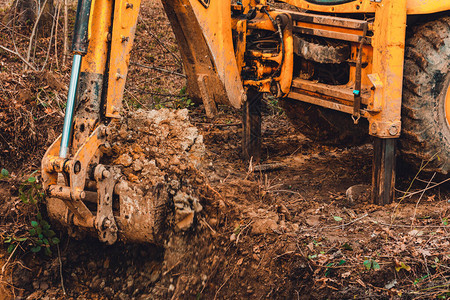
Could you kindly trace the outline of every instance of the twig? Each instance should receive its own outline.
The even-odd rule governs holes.
[[[45,69],[46,65],[47,64],[50,53],[52,42],[54,30],[57,25],[57,19],[55,15],[54,14],[53,19],[52,26],[50,36],[50,38],[47,51],[46,58],[43,65],[41,69],[41,72]],[[56,11],[55,14],[57,13]]]
[[[215,300],[217,298],[218,294],[220,291],[234,274],[235,271],[237,267],[237,264],[236,264],[231,274],[230,275],[223,283],[218,289],[215,294],[214,299]]]
[[[66,295],[65,287],[64,287],[63,270],[61,258],[59,244],[57,244],[58,257],[59,261],[60,269],[59,267],[61,281],[61,285],[63,292],[64,295]]]
[[[207,219],[203,218],[200,220],[205,223],[210,230],[215,234],[217,233],[217,231],[213,229],[210,225],[206,220]]]
[[[177,62],[181,65],[182,63],[179,57],[174,53],[167,48],[164,43],[162,43],[158,37],[153,33],[147,24],[142,16],[139,17],[139,18],[142,23],[143,23],[145,28],[150,35],[156,40],[159,45],[174,57]]]
[[[56,68],[59,69],[58,50],[58,27],[59,19],[61,8],[62,0],[58,0],[58,4],[56,18],[56,25],[55,38],[54,49],[55,53],[55,58]]]
[[[367,212],[366,214],[347,223],[339,225],[330,226],[320,227],[323,228],[335,228],[344,227],[356,222],[368,216]]]
[[[417,209],[420,202],[426,190],[429,186],[434,178],[436,174],[437,173],[434,173],[430,180],[427,184],[426,188],[424,189],[423,189],[422,193],[416,203],[412,220],[411,225],[411,229],[412,229],[416,216]]]
[[[446,228],[449,226],[441,225],[417,225],[413,227],[416,228]],[[384,226],[393,227],[408,228],[412,227],[409,225],[401,225],[391,224],[383,223],[375,221],[377,225],[378,224]]]
[[[68,50],[68,5],[67,1],[69,0],[64,0],[64,25],[63,34],[64,38],[63,49],[63,56],[62,67],[65,67],[66,58]]]
[[[396,216],[396,213],[397,209],[402,202],[406,197],[406,193],[410,191],[414,182],[418,177],[419,175],[425,168],[434,158],[439,153],[436,153],[427,161],[426,162],[422,161],[419,169],[414,177],[411,182],[406,191],[400,199],[399,201],[394,208],[393,213],[391,219],[391,224],[393,224],[395,220]]]
[[[253,220],[249,222],[243,229],[239,231],[239,233],[236,238],[236,246],[238,243],[242,232],[250,226],[253,222]]]
[[[180,264],[186,255],[187,254],[184,254],[179,261],[170,268],[164,272],[162,276],[164,277],[165,276],[169,273],[176,267]]]
[[[436,184],[430,187],[425,188],[425,189],[414,192],[412,192],[406,195],[406,197],[410,197],[412,196],[423,192],[434,188],[440,185],[441,185],[446,182],[450,181],[450,178],[448,178],[444,180],[439,183]]]
[[[138,63],[132,62],[131,65],[139,66],[140,67],[154,70],[170,74],[179,76],[185,78],[186,78],[186,75],[184,74],[172,71],[157,67],[145,65]]]
[[[132,97],[133,97],[135,101],[143,107],[147,107],[147,106],[143,104],[143,103],[139,101],[137,97],[132,94],[129,90],[125,88],[125,91]]]
[[[186,95],[169,94],[167,93],[159,93],[150,91],[142,90],[144,89],[133,88],[133,91],[137,91],[143,93],[153,95],[165,97],[169,97],[182,98],[188,96]],[[168,100],[160,103],[165,103],[173,101],[171,100]]]
[[[45,0],[45,1],[42,7],[39,12],[39,14],[37,18],[33,27],[31,35],[29,41],[29,45],[27,53],[27,61],[31,60],[30,59],[32,47],[33,42],[35,34],[36,34],[37,27],[41,17],[44,11],[44,9],[48,1],[49,0]],[[25,69],[26,71],[26,68]]]
[[[267,193],[271,193],[282,192],[294,194],[301,196],[303,198],[301,194],[298,192],[293,191],[289,190],[285,190],[281,189],[282,190],[266,190]]]
[[[10,260],[13,256],[17,249],[18,247],[19,249],[20,242],[19,242],[11,253],[7,260],[3,266],[1,270],[1,275],[2,277],[5,271],[5,269],[8,264]]]
[[[282,256],[294,253],[296,252],[292,250],[293,251],[288,251],[279,255],[278,255],[275,257],[273,258],[276,259]]]
[[[30,62],[23,57],[16,51],[14,51],[5,47],[1,45],[0,44],[0,48],[17,56],[29,67],[34,71],[37,71],[35,67],[29,63]]]

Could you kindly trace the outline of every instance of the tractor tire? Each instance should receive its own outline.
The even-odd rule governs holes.
[[[366,142],[369,138],[368,131],[368,123],[366,119],[360,118],[359,124],[355,125],[350,115],[337,111],[291,99],[286,98],[279,101],[284,110],[286,115],[296,130],[303,134],[310,139],[316,142],[327,145],[360,145]]]
[[[445,175],[450,172],[450,17],[444,17],[415,27],[408,34],[406,42],[402,110],[402,131],[400,139],[399,148],[403,160],[418,169],[422,166],[422,170],[428,172],[435,172]]]

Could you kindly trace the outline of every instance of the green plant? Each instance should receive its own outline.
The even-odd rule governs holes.
[[[30,250],[35,253],[40,252],[43,248],[45,254],[50,256],[52,254],[51,247],[59,244],[60,240],[56,237],[55,238],[56,233],[52,230],[50,225],[47,221],[43,220],[42,216],[39,212],[37,215],[37,221],[31,221],[31,225],[32,227],[29,231],[30,238],[29,239],[32,244]]]
[[[364,267],[368,270],[375,269],[373,270],[378,270],[380,269],[380,265],[374,260],[372,259],[368,259],[363,262]]]
[[[419,278],[415,279],[414,283],[412,284],[416,285],[428,277],[430,275],[426,274],[428,275],[425,275]]]
[[[9,177],[9,173],[8,170],[4,169],[5,168],[2,168],[0,174],[0,179],[1,179]]]
[[[337,266],[341,266],[347,262],[343,259],[342,258],[339,262],[335,263],[332,262],[327,264],[326,266],[327,268],[324,275],[327,277],[330,276],[331,273],[333,269],[333,267]]]
[[[179,99],[175,100],[175,107],[173,107],[179,109],[188,108],[194,106],[195,104],[188,96],[186,92],[186,86],[185,86],[180,90],[179,95],[181,96]]]
[[[274,115],[280,115],[284,112],[282,108],[279,104],[279,102],[278,98],[271,95],[267,95],[266,97],[265,95],[265,100],[267,107],[271,110],[271,114]]]
[[[37,172],[33,172],[21,185],[19,189],[19,197],[22,202],[27,205],[32,205],[37,213],[34,217],[35,219],[30,221],[31,228],[24,234],[20,236],[13,235],[9,235],[4,239],[4,243],[9,245],[7,249],[8,253],[13,253],[20,243],[24,243],[27,247],[24,249],[29,249],[31,252],[36,253],[42,250],[48,256],[52,255],[51,247],[59,244],[60,240],[56,237],[56,233],[51,228],[50,224],[44,219],[39,211],[38,206],[44,199],[44,195],[41,184],[39,182],[36,176],[33,175]]]
[[[35,205],[39,202],[43,201],[44,199],[44,194],[42,190],[42,186],[38,183],[37,178],[33,175],[37,172],[35,172],[31,174],[31,175],[19,188],[19,197],[22,202],[27,204],[29,203]]]

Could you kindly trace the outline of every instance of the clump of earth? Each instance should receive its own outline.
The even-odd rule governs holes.
[[[202,210],[199,193],[204,181],[203,176],[200,170],[205,161],[205,147],[203,143],[203,136],[199,133],[197,128],[190,123],[187,109],[181,110],[162,109],[148,111],[140,110],[129,113],[119,121],[110,125],[111,130],[107,140],[106,163],[120,167],[123,176],[118,183],[120,200],[120,212],[127,220],[122,229],[125,234],[131,233],[130,237],[124,236],[128,240],[142,241],[143,238],[150,242],[161,240],[167,228],[185,230],[191,227],[195,214]]]

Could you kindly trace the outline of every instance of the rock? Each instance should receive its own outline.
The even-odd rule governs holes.
[[[236,235],[234,232],[232,235],[231,233],[230,240],[232,242],[236,240]]]
[[[182,230],[186,230],[190,228],[192,224],[194,219],[194,215],[202,210],[202,206],[199,202],[198,198],[194,197],[183,192],[178,192],[173,198],[175,209],[175,221],[178,228]]]
[[[49,286],[47,282],[41,282],[39,286],[40,289],[45,291],[46,290],[50,287]]]
[[[161,272],[160,270],[155,270],[151,273],[150,278],[150,282],[153,283],[154,283],[160,278]]]
[[[209,221],[210,226],[214,227],[218,224],[218,220],[215,218],[210,218]]]
[[[349,187],[347,190],[346,193],[347,200],[353,203],[354,202],[360,202],[369,200],[370,197],[371,187],[370,185],[363,184],[360,184]]]
[[[141,160],[137,159],[133,164],[133,170],[137,172],[142,170],[144,165],[143,166],[143,162]]]
[[[313,216],[308,216],[306,220],[304,221],[308,224],[307,225],[311,226],[315,226],[319,225],[320,221],[320,216],[316,215],[311,215]]]
[[[121,292],[118,296],[119,299],[122,300],[129,300],[130,298],[128,295],[123,292]]]
[[[172,284],[170,284],[168,288],[169,293],[170,292],[173,292],[175,290],[175,286]]]
[[[101,282],[102,284],[102,279],[98,277],[100,276],[98,275],[96,275],[91,281],[90,287],[95,290],[99,290],[100,288]]]
[[[273,233],[273,231],[277,231],[279,227],[276,221],[272,219],[268,218],[264,219],[257,219],[253,222],[252,227],[252,231],[250,231],[254,234],[262,234]]]
[[[103,264],[103,268],[106,269],[110,268],[109,267],[109,263],[110,263],[109,257],[107,257],[104,262]]]
[[[106,296],[111,297],[114,295],[114,290],[110,287],[106,287],[103,289],[103,293],[104,292]]]
[[[33,289],[37,290],[38,289],[40,288],[40,283],[37,281],[33,281],[32,283]]]
[[[125,167],[130,167],[133,162],[132,158],[131,157],[128,153],[126,153],[122,155],[114,162],[119,165],[123,165]]]

